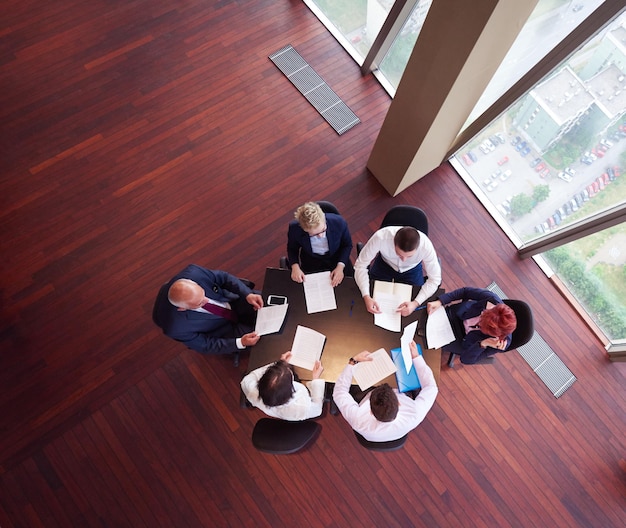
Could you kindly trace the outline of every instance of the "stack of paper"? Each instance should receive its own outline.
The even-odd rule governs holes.
[[[304,287],[305,297],[307,308],[307,314],[315,313],[323,311],[333,310],[337,308],[334,289],[331,282],[330,271],[315,273],[305,275]]]
[[[316,361],[320,360],[326,337],[322,334],[316,331],[306,327],[298,325],[296,331],[291,351],[291,356],[289,360],[290,364],[309,370],[313,370]]]
[[[355,366],[353,375],[362,391],[370,387],[376,384],[385,378],[396,372],[396,367],[386,350],[381,348],[371,354],[372,361],[366,361],[360,362]]]
[[[382,313],[374,315],[374,321],[376,325],[391,331],[399,332],[401,329],[401,315],[397,310],[399,305],[405,302],[410,302],[412,294],[412,286],[407,284],[378,281],[374,281],[374,286],[373,297]]]

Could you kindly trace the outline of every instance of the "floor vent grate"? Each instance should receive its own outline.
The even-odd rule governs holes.
[[[556,398],[560,397],[577,379],[554,352],[539,334],[535,331],[533,336],[527,344],[520,346],[517,350],[523,358],[549,389]],[[497,294],[503,299],[508,298],[496,283],[492,282],[487,288]]]
[[[360,122],[360,120],[313,69],[308,64],[291,45],[287,45],[269,56],[269,58],[333,128],[340,135],[347,131]]]

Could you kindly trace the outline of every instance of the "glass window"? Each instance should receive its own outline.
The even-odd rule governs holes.
[[[306,4],[324,24],[327,28],[358,63],[362,64],[381,28],[393,4],[393,0],[305,0]]]
[[[399,83],[407,63],[412,52],[431,4],[433,0],[419,0],[411,12],[387,53],[379,65],[379,71],[385,78],[395,91]]]
[[[471,123],[524,75],[601,4],[605,0],[587,0],[583,3],[570,0],[540,0],[513,44],[470,115],[467,124]]]
[[[518,247],[552,233],[557,233],[574,222],[586,222],[596,214],[626,203],[626,25],[626,13],[621,15],[577,52],[543,79],[455,155],[453,164]],[[625,338],[626,312],[623,294],[626,288],[626,224],[622,224],[544,253],[543,258],[607,336],[616,340]]]
[[[546,262],[573,295],[588,315],[611,341],[626,340],[626,224],[622,224],[559,247],[542,254]]]

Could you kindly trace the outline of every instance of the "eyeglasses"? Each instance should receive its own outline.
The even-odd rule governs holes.
[[[325,233],[327,231],[327,227],[325,224],[324,229],[317,233],[313,234],[309,233],[309,235],[311,238],[316,237],[318,237]]]

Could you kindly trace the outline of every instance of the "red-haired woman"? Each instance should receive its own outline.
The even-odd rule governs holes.
[[[440,308],[445,307],[457,340],[443,347],[447,351],[460,355],[461,362],[465,364],[473,364],[496,353],[506,351],[511,343],[511,335],[517,324],[515,313],[494,293],[485,289],[469,287],[465,287],[443,294],[435,301],[428,303],[427,310],[429,314]]]

